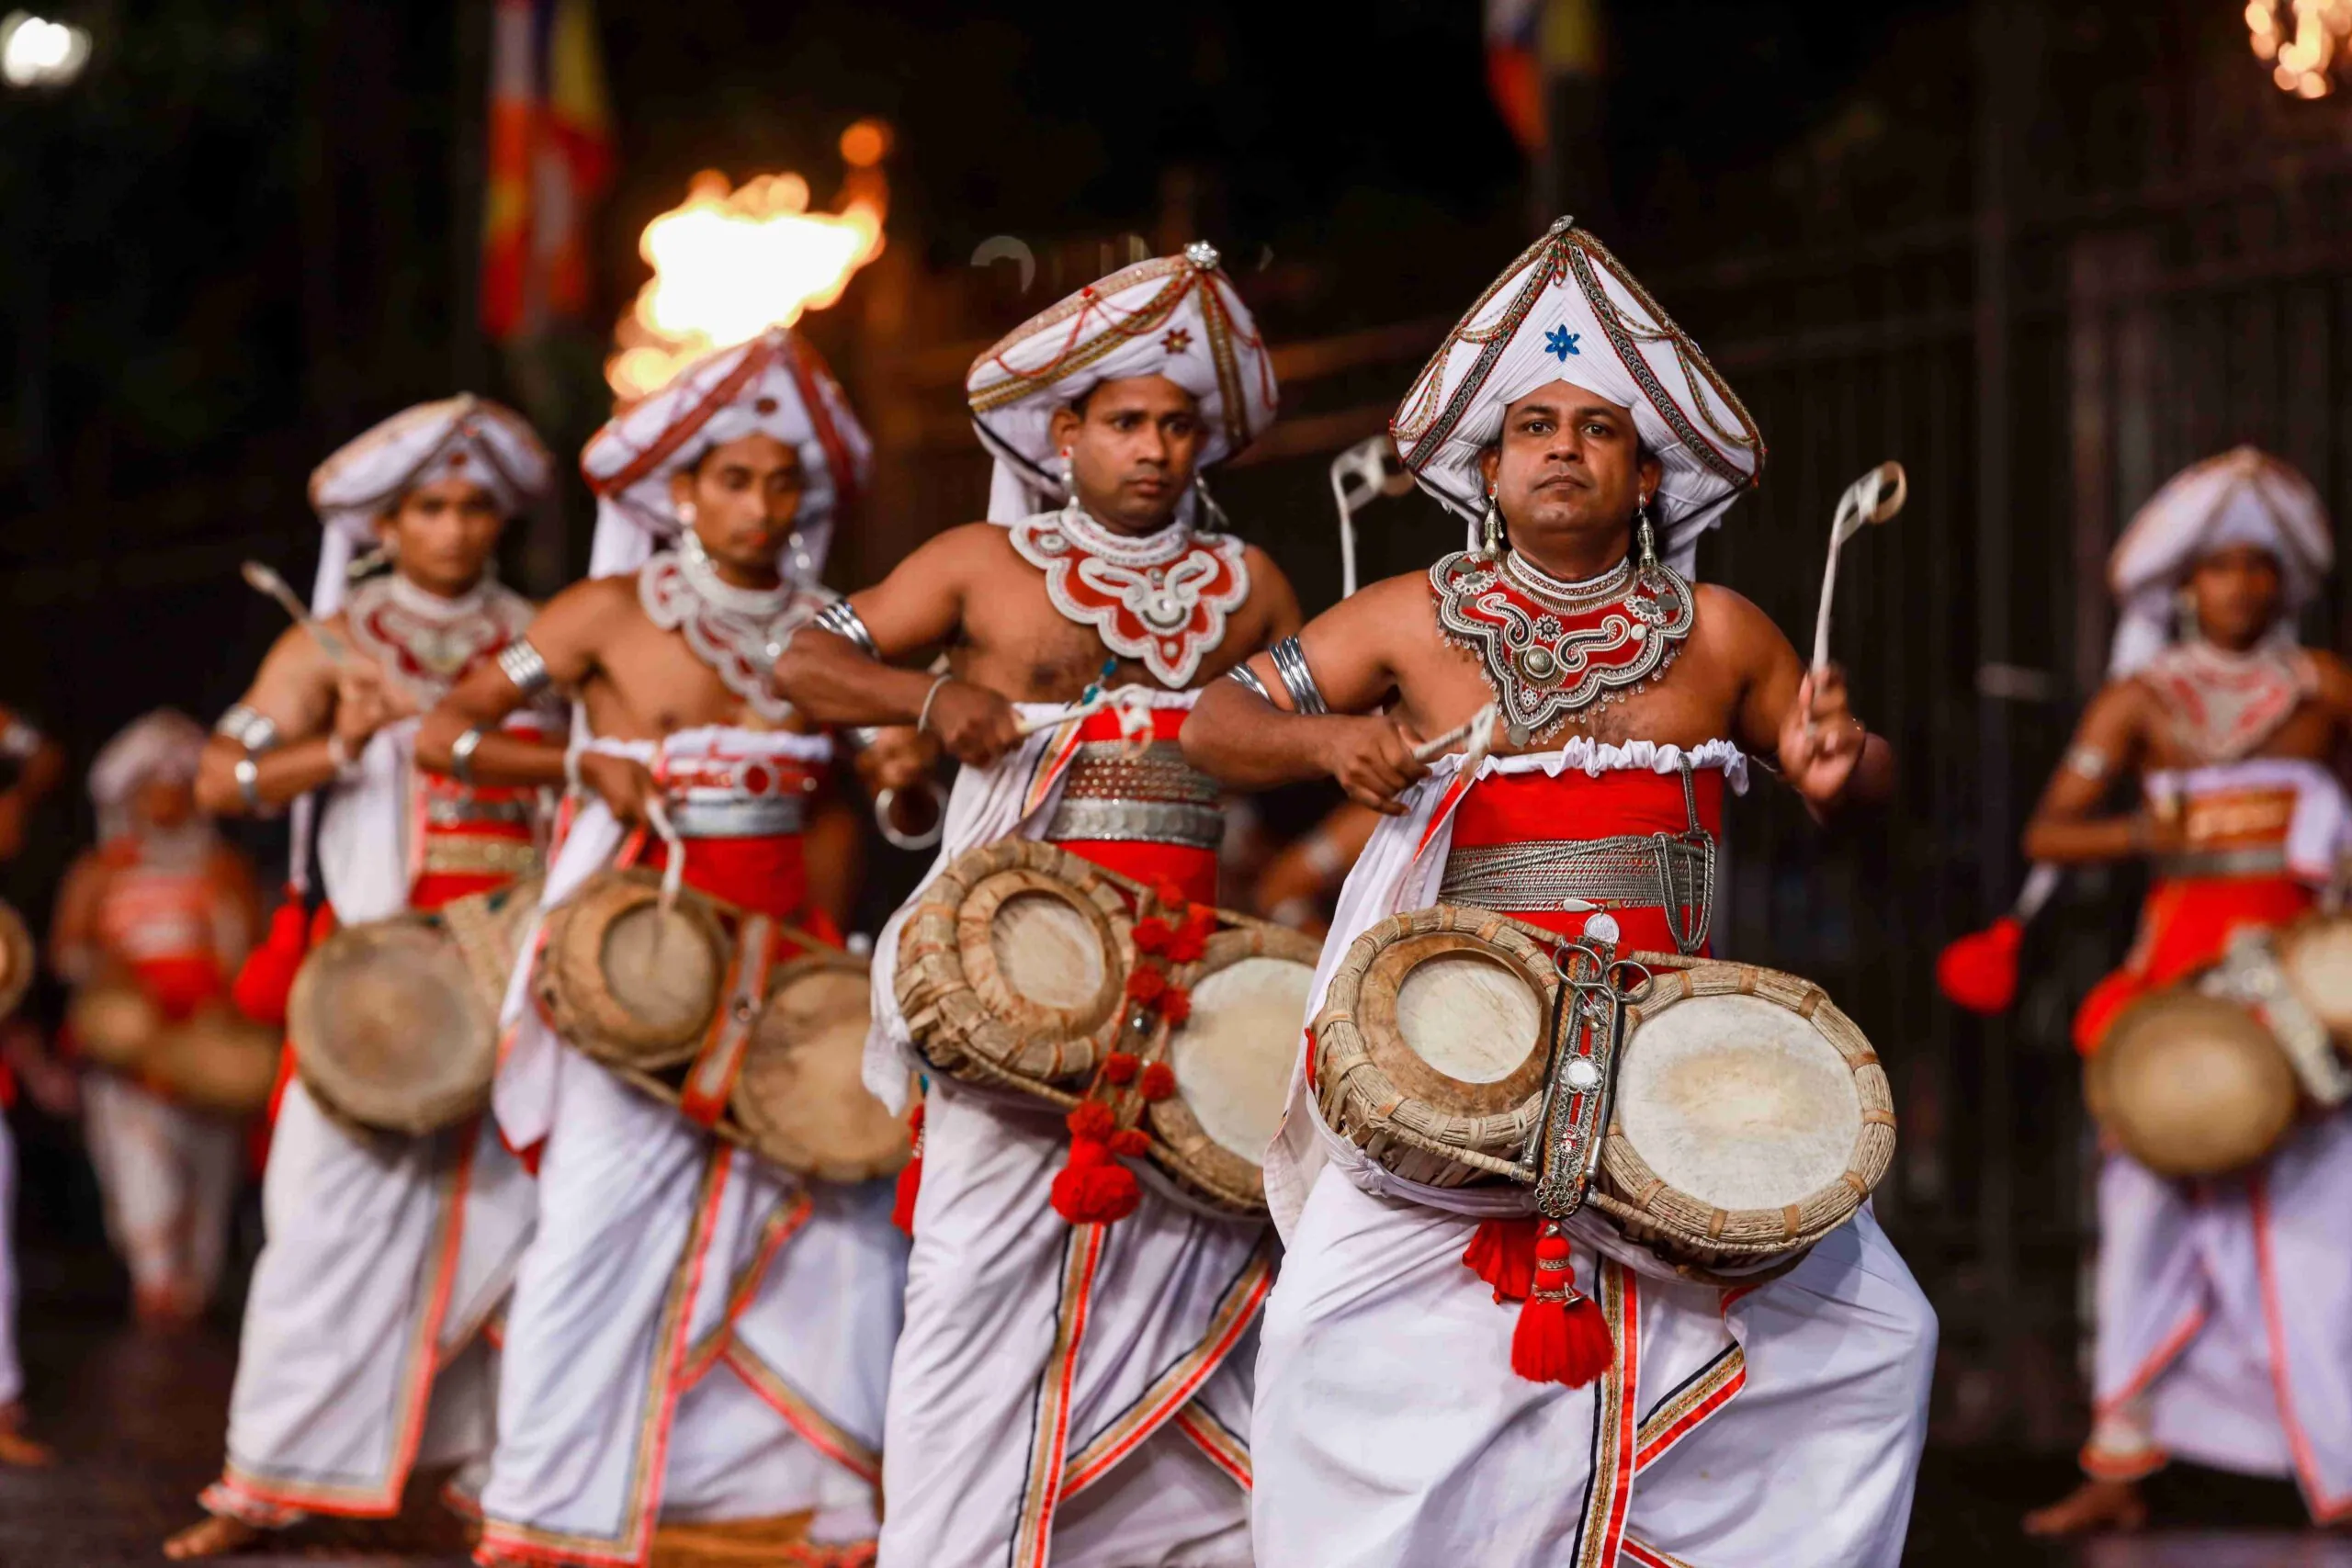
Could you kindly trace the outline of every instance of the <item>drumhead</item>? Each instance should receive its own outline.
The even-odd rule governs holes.
[[[2341,1044],[2352,1044],[2352,916],[2313,916],[2286,929],[2277,939],[2280,966],[2292,988],[2314,1019]]]
[[[1253,1211],[1264,1205],[1261,1161],[1282,1119],[1319,948],[1315,940],[1284,928],[1255,922],[1211,936],[1201,959],[1175,976],[1190,995],[1191,1013],[1170,1034],[1166,1058],[1176,1080],[1177,1094],[1149,1106],[1151,1128],[1170,1152],[1162,1164],[1198,1190],[1230,1207]]]
[[[962,854],[933,880],[902,927],[896,982],[898,999],[917,1045],[934,1066],[950,1075],[982,1083],[1064,1083],[1088,1077],[1115,1043],[1123,1023],[1125,984],[1134,962],[1130,911],[1117,886],[1100,868],[1052,844],[1012,839]]]
[[[321,1102],[362,1125],[413,1135],[427,1134],[480,1111],[487,1103],[496,1056],[497,1000],[487,993],[441,919],[412,912],[337,931],[313,950],[299,971],[288,1004],[288,1032],[304,1084]]]
[[[674,1066],[693,1058],[712,1021],[732,941],[716,902],[691,888],[682,889],[671,908],[662,908],[659,878],[645,871],[600,872],[548,916],[539,989],[560,1032],[585,1054],[616,1065],[650,1068]]]
[[[2094,1115],[2125,1152],[2159,1175],[2180,1178],[2215,1176],[2244,1168],[2265,1157],[2291,1127],[2298,1105],[2298,1083],[2288,1057],[2258,1019],[2238,1003],[2178,988],[2146,998],[2126,1010],[2086,1064],[2086,1098]]]
[[[866,1089],[860,1073],[871,1011],[871,983],[865,958],[827,952],[778,966],[729,1104],[758,1154],[786,1169],[820,1179],[848,1182],[891,1175],[906,1164],[910,1151],[906,1125]]]

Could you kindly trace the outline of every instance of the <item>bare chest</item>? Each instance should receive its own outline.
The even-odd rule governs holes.
[[[1048,592],[1044,571],[1012,559],[992,573],[967,605],[960,645],[953,653],[957,673],[1017,700],[1069,701],[1102,676],[1107,662],[1112,668],[1110,682],[1168,688],[1169,658],[1153,662],[1113,647],[1109,637],[1121,636],[1121,625],[1112,616],[1076,617]],[[1198,688],[1254,650],[1262,637],[1263,616],[1253,601],[1246,599],[1233,613],[1222,616],[1217,636],[1194,637],[1193,669],[1177,689]]]
[[[758,716],[687,644],[683,633],[656,626],[639,615],[609,637],[583,694],[592,725],[599,735],[618,739],[655,739],[681,730],[710,725],[758,730],[806,728],[797,723],[778,725]]]

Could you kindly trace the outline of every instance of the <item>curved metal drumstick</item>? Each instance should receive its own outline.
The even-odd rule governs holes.
[[[259,561],[248,560],[241,565],[241,575],[248,585],[277,602],[294,622],[309,631],[332,660],[342,662],[346,657],[347,651],[341,640],[318,619],[311,615],[307,606],[275,570]]]
[[[1414,484],[1410,475],[1396,463],[1394,445],[1385,434],[1359,442],[1344,450],[1330,462],[1330,479],[1340,515],[1343,597],[1351,596],[1358,588],[1353,513],[1380,495],[1396,496],[1408,492]]]
[[[1818,671],[1827,667],[1829,626],[1840,552],[1845,544],[1866,525],[1884,523],[1901,511],[1907,498],[1907,480],[1901,463],[1889,460],[1879,465],[1850,484],[1838,502],[1826,566],[1811,668]]]

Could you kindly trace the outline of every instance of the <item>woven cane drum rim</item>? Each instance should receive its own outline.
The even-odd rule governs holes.
[[[746,1056],[729,1100],[729,1109],[755,1154],[784,1169],[826,1181],[853,1182],[893,1175],[907,1164],[911,1153],[905,1122],[893,1115],[853,1076],[853,1089],[865,1103],[844,1109],[848,1115],[870,1111],[877,1124],[886,1123],[895,1131],[895,1141],[885,1139],[882,1152],[859,1155],[812,1146],[791,1136],[767,1115],[768,1104],[755,1090],[763,1060],[774,1054],[761,1051],[762,1025],[755,1024],[752,1045]],[[765,1005],[770,1008],[797,982],[816,974],[846,974],[865,980],[869,975],[869,959],[842,952],[820,952],[778,964],[771,976]]]
[[[1839,1176],[1794,1202],[1770,1208],[1724,1209],[1672,1188],[1642,1158],[1613,1113],[1603,1145],[1600,1177],[1589,1200],[1621,1223],[1634,1239],[1652,1242],[1674,1255],[1702,1263],[1758,1258],[1806,1248],[1850,1218],[1890,1168],[1895,1142],[1895,1120],[1888,1078],[1868,1040],[1817,985],[1796,976],[1750,964],[1635,953],[1630,961],[1650,966],[1653,977],[1624,1008],[1624,1052],[1638,1051],[1640,1025],[1694,998],[1736,995],[1758,998],[1796,1014],[1836,1051],[1851,1071],[1860,1108],[1860,1127],[1848,1167]]]
[[[299,969],[288,1002],[287,1031],[299,1077],[315,1101],[347,1122],[373,1130],[421,1137],[481,1111],[488,1102],[496,1061],[498,999],[486,992],[439,916],[409,912],[338,930],[314,948]],[[426,959],[426,972],[446,983],[466,1020],[462,1038],[451,1043],[452,1055],[461,1055],[467,1068],[451,1085],[434,1092],[420,1092],[416,1084],[371,1085],[360,1079],[337,1077],[325,1030],[339,1014],[331,991],[333,975],[384,951],[393,943]]]
[[[1413,964],[1445,954],[1473,952],[1506,965],[1537,992],[1540,1017],[1549,1019],[1558,984],[1556,970],[1544,949],[1517,923],[1488,909],[1442,904],[1390,917],[1358,936],[1334,974],[1314,1024],[1315,1089],[1326,1123],[1392,1169],[1430,1186],[1455,1187],[1484,1177],[1518,1178],[1515,1162],[1540,1114],[1544,1060],[1540,1040],[1533,1052],[1531,1088],[1518,1089],[1531,1070],[1525,1064],[1499,1084],[1475,1084],[1439,1074],[1409,1048],[1396,1027],[1396,997]],[[1452,1111],[1398,1081],[1399,1077],[1445,1094],[1464,1110]],[[1392,948],[1402,949],[1400,958],[1384,960]]]
[[[1165,1151],[1155,1150],[1168,1173],[1216,1205],[1244,1213],[1264,1213],[1266,1203],[1261,1162],[1245,1159],[1214,1139],[1201,1123],[1181,1091],[1148,1105],[1149,1128]],[[1201,959],[1182,968],[1175,982],[1190,992],[1209,976],[1249,958],[1266,958],[1303,964],[1311,975],[1320,956],[1321,943],[1301,932],[1270,923],[1255,920],[1209,936]],[[1282,1039],[1270,1043],[1270,1049],[1284,1052],[1284,1062],[1294,1062],[1295,1028]],[[1171,1030],[1168,1048],[1171,1066],[1175,1039],[1184,1026]]]
[[[2220,1176],[2256,1164],[2290,1132],[2302,1094],[2289,1057],[2261,1021],[2239,1003],[2177,987],[2137,1000],[2118,1017],[2085,1064],[2085,1095],[2086,1107],[2100,1126],[2132,1157],[2160,1176],[2184,1178]],[[2136,1043],[2148,1024],[2189,1011],[2200,1013],[2239,1033],[2250,1043],[2258,1039],[2274,1054],[2286,1092],[2279,1097],[2280,1110],[2262,1139],[2247,1138],[2248,1158],[2222,1165],[2180,1159],[2180,1150],[2153,1142],[2127,1110],[2132,1100],[2122,1085],[2132,1071]]]
[[[524,940],[537,911],[543,879],[535,876],[452,900],[437,912],[494,1014],[501,1010],[512,969],[521,954]]]
[[[924,1058],[942,1072],[984,1085],[1021,1079],[1064,1084],[1089,1077],[1115,1044],[1123,1027],[1125,981],[1135,963],[1131,914],[1116,883],[1094,864],[1056,846],[1028,840],[1007,840],[961,854],[932,882],[902,929],[895,990],[910,1032]],[[1094,996],[1080,1008],[1047,1008],[1012,993],[997,965],[990,933],[995,913],[1006,901],[1023,893],[1054,897],[1081,914],[1102,942],[1104,973]]]
[[[2352,916],[2312,912],[2277,931],[2270,941],[2282,976],[2313,1019],[2326,1030],[2340,1050],[2352,1045],[2352,1010],[2327,1008],[2304,981],[2303,951],[2316,939],[2343,937],[2352,926]]]
[[[603,968],[604,949],[614,926],[624,915],[659,901],[661,879],[653,873],[631,869],[598,872],[548,915],[538,991],[560,1034],[591,1057],[617,1066],[654,1068],[680,1066],[695,1056],[718,1005],[718,987],[690,1022],[666,1028],[653,1027],[627,1009],[612,992]],[[707,945],[714,977],[725,975],[731,940],[716,901],[692,888],[680,889],[673,909]]]
[[[9,1016],[21,1004],[35,977],[38,967],[38,953],[30,932],[19,913],[11,905],[0,900],[0,1020]]]

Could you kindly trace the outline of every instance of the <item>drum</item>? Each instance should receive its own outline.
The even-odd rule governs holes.
[[[1895,1133],[1889,1084],[1866,1039],[1815,985],[1758,966],[1635,954],[1653,973],[1626,999],[1612,1109],[1588,1202],[1664,1257],[1694,1268],[1789,1261],[1851,1216],[1890,1166]],[[1558,981],[1544,934],[1483,909],[1441,906],[1391,918],[1357,939],[1337,972],[1315,1026],[1314,1079],[1326,1123],[1407,1179],[1438,1186],[1533,1178],[1519,1162],[1542,1112],[1549,1021]]]
[[[345,929],[325,939],[302,963],[288,1003],[288,1032],[304,1086],[323,1109],[362,1127],[413,1136],[425,1135],[477,1114],[487,1106],[497,1056],[498,1021],[506,979],[537,903],[538,884],[533,880],[454,900],[435,914],[413,912]]]
[[[240,1119],[266,1110],[278,1077],[281,1042],[276,1031],[251,1021],[224,1006],[209,1008],[162,1032],[144,1062],[145,1075],[172,1098],[198,1109]]]
[[[786,1169],[827,1181],[855,1181],[893,1174],[906,1164],[911,1151],[906,1124],[866,1090],[860,1071],[872,1008],[868,960],[847,953],[822,952],[778,964],[729,1103],[729,1112],[753,1152]]]
[[[67,1003],[67,1024],[80,1055],[96,1066],[134,1074],[142,1068],[165,1023],[161,1012],[136,986],[126,982],[101,981],[76,988]]]
[[[2352,1077],[2340,1049],[2352,1021],[2352,922],[2335,917],[2314,917],[2278,931],[2246,929],[2235,933],[2222,958],[2196,978],[2199,992],[2248,1008],[2285,1054],[2304,1095],[2320,1107],[2333,1108],[2352,1099]]]
[[[2183,986],[2141,999],[2120,1014],[2086,1064],[2086,1100],[2104,1131],[2132,1156],[2159,1175],[2178,1178],[2210,1177],[2238,1170],[2260,1161],[2282,1140],[2295,1119],[2300,1093],[2295,1069],[2272,1032],[2245,1004]]]
[[[1170,1034],[1166,1058],[1176,1078],[1176,1094],[1149,1103],[1148,1114],[1159,1163],[1188,1190],[1224,1209],[1261,1214],[1266,1206],[1261,1164],[1281,1122],[1320,944],[1297,931],[1255,921],[1209,937],[1203,958],[1180,971],[1175,980],[1190,993],[1190,1013]]]
[[[0,1019],[13,1013],[23,999],[38,973],[38,950],[21,917],[11,906],[0,901]]]
[[[546,918],[546,939],[537,984],[537,994],[559,1034],[602,1061],[651,1070],[681,1066],[695,1056],[713,1019],[733,942],[718,904],[692,888],[681,889],[670,908],[662,908],[659,875],[641,870],[599,872]]]
[[[1073,1084],[1087,1079],[1117,1043],[1123,1025],[1125,987],[1135,960],[1129,904],[1111,874],[1059,847],[1032,840],[1010,840],[967,852],[933,879],[901,931],[896,995],[918,1048],[933,1066],[954,1077],[979,1083]]]

